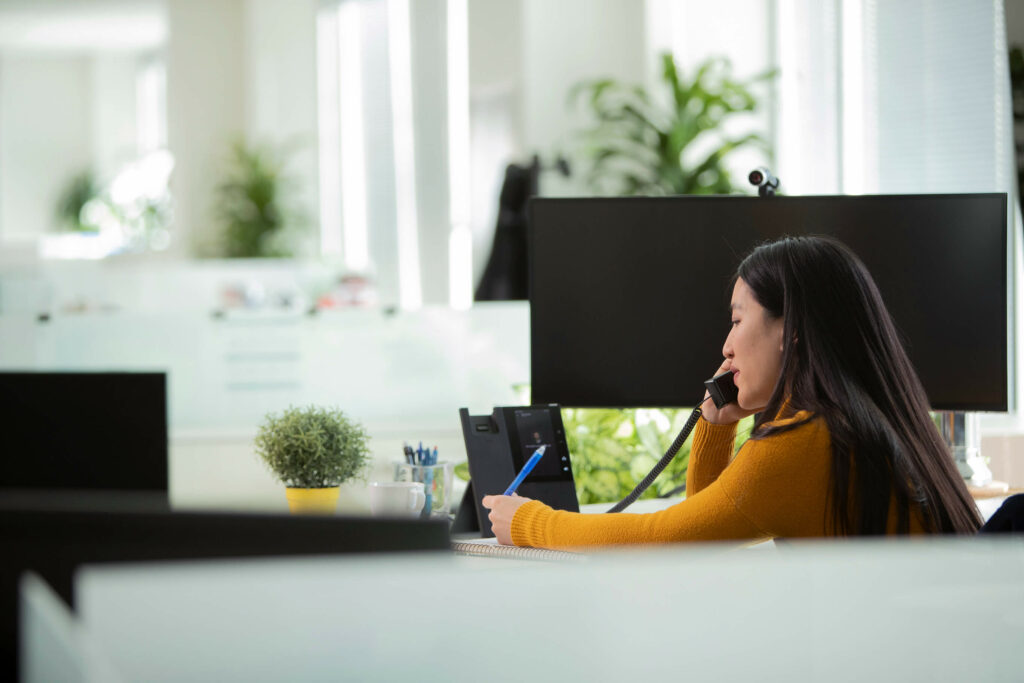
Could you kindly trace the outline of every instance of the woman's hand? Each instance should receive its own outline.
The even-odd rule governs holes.
[[[488,517],[491,521],[492,529],[499,543],[503,545],[514,545],[511,536],[511,526],[513,517],[518,508],[532,499],[526,498],[515,494],[511,496],[495,495],[483,496],[482,505],[490,510]]]
[[[710,399],[710,394],[706,391],[702,405],[702,416],[708,422],[716,424],[731,424],[757,412],[757,410],[747,410],[743,408],[735,401],[718,408],[715,405],[714,401]],[[731,371],[731,359],[726,359],[713,376],[717,376],[724,372]]]

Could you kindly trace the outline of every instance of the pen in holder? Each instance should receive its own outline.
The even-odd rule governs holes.
[[[454,463],[444,461],[428,465],[410,464],[406,462],[395,462],[394,481],[407,481],[423,483],[426,500],[423,511],[423,516],[449,518],[452,505],[452,489],[454,474]]]

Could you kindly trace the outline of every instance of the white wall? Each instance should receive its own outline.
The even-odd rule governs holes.
[[[213,218],[215,189],[222,176],[230,141],[241,138],[245,129],[245,74],[244,0],[168,0],[167,91],[168,146],[177,163],[171,181],[175,205],[175,215],[170,252],[183,257],[216,241],[218,226]]]
[[[470,143],[471,155],[471,227],[473,234],[473,286],[479,282],[489,256],[497,218],[499,197],[505,168],[509,163],[527,163],[528,157],[523,138],[523,57],[522,0],[473,0],[468,4],[469,18]]]
[[[280,145],[287,153],[287,169],[289,177],[294,180],[294,207],[306,218],[311,244],[317,244],[318,206],[316,31],[317,0],[248,0],[245,6],[245,130],[251,141]]]
[[[136,79],[141,58],[159,52],[165,26],[161,0],[50,0],[46,2],[0,1],[0,241],[5,242],[4,259],[11,264],[28,264],[39,248],[38,237],[56,227],[55,210],[59,197],[74,176],[91,169],[100,185],[110,181],[123,163],[134,160],[138,151]]]
[[[796,195],[840,193],[841,189],[842,144],[840,122],[839,76],[840,72],[837,50],[840,39],[836,3],[813,0],[792,0],[779,3],[777,16],[778,28],[779,91],[777,136],[778,162],[776,172],[781,180],[783,192]]]
[[[420,267],[423,303],[446,303],[449,299],[449,236],[450,232],[447,97],[447,0],[414,0],[409,3],[410,13],[411,48],[417,202],[417,220],[419,231]]]
[[[389,43],[388,11],[387,2],[374,1],[362,4],[360,14],[362,19],[361,48],[361,61],[363,68],[363,115],[366,171],[366,202],[369,256],[375,267],[373,275],[380,301],[393,305],[399,302],[398,231],[396,198],[395,155]],[[424,188],[430,193],[436,192],[432,182]],[[437,163],[437,159],[431,158],[424,163]],[[440,304],[447,298],[434,300]],[[438,240],[443,232],[438,229]]]
[[[55,210],[59,196],[73,176],[88,169],[92,161],[92,138],[91,73],[90,62],[85,56],[13,53],[7,50],[0,54],[0,241],[22,241],[34,239],[55,226]]]
[[[110,180],[123,164],[135,160],[138,154],[136,81],[139,67],[139,56],[132,53],[96,54],[91,60],[91,80],[92,84],[90,102],[92,112],[93,163],[101,182]]]
[[[574,148],[572,134],[588,122],[579,110],[570,110],[566,101],[571,87],[581,81],[605,77],[643,84],[646,71],[644,6],[635,0],[561,0],[557,2],[542,0],[523,0],[523,66],[524,89],[523,112],[524,147],[530,152],[536,152],[549,156],[558,151],[570,151]],[[586,192],[580,180],[581,158],[575,154],[575,178],[565,182],[553,173],[542,177],[542,194],[576,194]]]

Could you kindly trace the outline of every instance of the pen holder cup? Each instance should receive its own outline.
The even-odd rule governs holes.
[[[404,463],[395,463],[394,480],[400,482],[407,481],[423,483],[426,500],[422,515],[433,517],[449,519],[453,501],[452,489],[454,472],[454,463],[442,461],[434,465],[415,465]]]

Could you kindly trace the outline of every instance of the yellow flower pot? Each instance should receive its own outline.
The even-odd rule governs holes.
[[[286,487],[286,495],[290,511],[294,514],[334,514],[340,494],[340,486],[321,488],[300,488]]]

